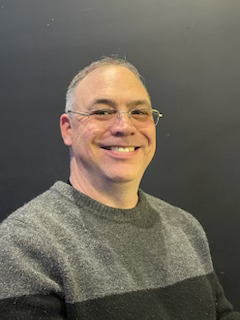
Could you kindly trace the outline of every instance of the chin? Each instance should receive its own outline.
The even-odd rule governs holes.
[[[109,181],[117,183],[127,183],[134,182],[139,183],[141,179],[142,175],[133,174],[133,172],[126,174],[126,172],[125,172],[121,174],[119,172],[115,174],[111,174],[107,177]]]

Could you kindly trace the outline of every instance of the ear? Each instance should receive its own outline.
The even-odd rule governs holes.
[[[72,147],[72,128],[70,118],[68,114],[65,113],[61,115],[60,120],[60,125],[61,133],[63,140],[65,144],[66,145],[70,147],[71,145]]]

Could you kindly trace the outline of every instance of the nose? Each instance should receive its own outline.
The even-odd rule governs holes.
[[[133,125],[131,115],[127,112],[119,112],[113,125],[111,126],[111,130],[113,134],[122,135],[129,135],[134,134],[134,133],[136,130],[135,126]]]
[[[126,121],[131,123],[132,125],[132,118],[130,113],[128,112],[121,111],[123,112],[118,112],[117,115],[116,123],[119,123],[121,121]]]

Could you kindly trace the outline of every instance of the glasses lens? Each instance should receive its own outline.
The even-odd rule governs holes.
[[[152,112],[152,117],[154,122],[154,126],[155,124],[156,126],[159,120],[159,113],[155,111]]]
[[[114,118],[115,114],[116,116],[116,112],[115,110],[107,109],[98,109],[93,111],[89,114],[93,120],[98,121],[102,121],[107,122]]]
[[[135,109],[131,110],[131,113],[127,112],[119,112],[119,114],[116,110],[110,109],[101,109],[95,110],[93,111],[89,114],[91,119],[95,122],[100,125],[107,126],[111,126],[115,124],[123,117],[126,118],[125,121],[129,121],[136,127],[147,127],[153,122],[156,126],[159,120],[159,112],[155,110],[153,111],[152,111],[140,108],[142,109]]]

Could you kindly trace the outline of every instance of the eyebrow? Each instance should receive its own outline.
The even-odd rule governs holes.
[[[117,105],[115,101],[111,99],[99,98],[101,99],[95,99],[91,105],[92,106],[94,106],[100,104],[104,104],[109,106],[113,108],[116,108]],[[145,105],[149,107],[151,107],[150,103],[147,100],[143,99],[137,99],[139,100],[134,100],[127,103],[127,106],[131,107],[135,107],[141,105]]]
[[[129,107],[133,107],[141,105],[145,105],[149,107],[150,107],[150,105],[148,101],[143,99],[139,99],[141,100],[134,100],[127,104]]]
[[[116,103],[112,100],[111,99],[107,99],[103,98],[104,99],[98,99],[94,100],[92,104],[91,104],[92,106],[100,104],[104,104],[109,106],[113,108],[116,107]]]

